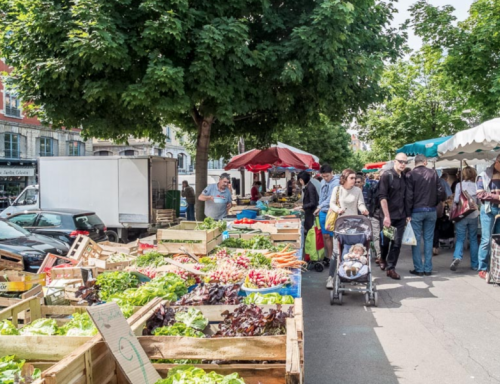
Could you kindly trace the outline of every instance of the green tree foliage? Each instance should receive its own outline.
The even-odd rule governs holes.
[[[468,109],[468,98],[466,93],[456,89],[454,82],[443,68],[443,55],[439,49],[434,49],[429,46],[425,46],[408,60],[401,60],[396,64],[388,66],[381,80],[382,87],[386,90],[388,95],[383,103],[375,105],[362,115],[358,121],[362,135],[365,139],[373,143],[373,149],[377,156],[387,159],[394,155],[395,150],[408,143],[448,135],[467,128],[478,118],[478,113],[473,110]]]
[[[247,134],[258,137],[287,126],[305,125],[317,118],[319,111],[335,121],[366,107],[382,97],[378,82],[385,61],[398,58],[404,38],[395,31],[387,28],[394,11],[391,1],[359,0],[344,1],[334,0],[304,1],[228,0],[0,0],[0,50],[7,63],[14,67],[13,79],[21,97],[34,103],[33,111],[55,127],[67,126],[82,127],[84,135],[126,141],[130,135],[162,141],[162,127],[171,122],[196,134],[196,185],[198,194],[206,184],[208,152],[211,137],[236,137]],[[202,205],[198,205],[196,214],[200,217]]]
[[[476,0],[471,6],[468,19],[455,25],[456,17],[452,14],[454,10],[453,6],[436,7],[429,5],[426,1],[420,0],[410,9],[412,13],[412,21],[417,35],[421,36],[423,40],[434,47],[445,49],[447,53],[443,63],[444,70],[458,89],[469,95],[470,106],[482,112],[484,120],[498,116],[500,109],[500,0]]]

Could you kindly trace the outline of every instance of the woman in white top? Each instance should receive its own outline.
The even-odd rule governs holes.
[[[356,173],[351,169],[344,169],[340,178],[340,185],[333,189],[330,202],[330,209],[342,215],[358,215],[360,211],[364,215],[368,215],[368,211],[366,207],[361,188],[355,187]]]
[[[464,242],[465,242],[467,231],[469,235],[471,265],[471,269],[476,270],[478,269],[478,243],[477,239],[479,210],[470,214],[455,224],[456,236],[456,241],[455,250],[453,256],[453,260],[450,267],[451,271],[456,271],[463,257]],[[471,167],[467,167],[462,170],[462,184],[463,190],[467,192],[477,202],[477,192],[475,180],[476,180],[477,174],[475,169]],[[456,187],[454,199],[454,203],[458,204],[461,190],[460,182]]]

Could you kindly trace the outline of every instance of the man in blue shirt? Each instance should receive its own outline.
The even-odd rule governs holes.
[[[331,196],[334,188],[339,185],[340,180],[339,176],[334,176],[331,166],[327,164],[323,164],[320,169],[320,172],[323,179],[321,182],[321,190],[318,207],[314,213],[315,215],[319,215],[319,219],[325,247],[325,254],[328,259],[331,259],[333,252],[333,232],[327,231],[325,228],[325,223],[329,208]],[[333,278],[335,271],[334,260],[330,264],[330,272],[327,281],[327,289],[333,289]]]

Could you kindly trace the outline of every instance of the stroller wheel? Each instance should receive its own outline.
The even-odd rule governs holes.
[[[378,292],[375,291],[373,294],[373,305],[374,307],[378,307]]]
[[[333,290],[331,290],[330,293],[330,304],[333,306],[335,303],[335,296]]]
[[[342,305],[343,298],[343,294],[344,293],[340,292],[338,294],[338,304],[341,305]]]
[[[370,295],[367,291],[364,296],[365,296],[365,305],[368,306],[370,305]]]
[[[485,280],[487,284],[491,284],[492,282],[491,276],[490,272],[487,272],[485,278]]]
[[[317,272],[322,272],[324,269],[324,265],[323,267],[322,263],[315,263],[314,266],[314,270]]]
[[[322,261],[322,262],[325,267],[329,267],[330,263],[330,259],[326,258]]]

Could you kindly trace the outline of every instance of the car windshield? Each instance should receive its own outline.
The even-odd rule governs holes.
[[[103,226],[104,224],[96,214],[90,214],[86,215],[83,215],[74,217],[74,218],[76,229],[81,230],[85,230],[92,229],[97,226]]]
[[[31,233],[27,231],[19,226],[15,224],[0,220],[0,241],[8,240],[13,239],[29,236],[30,234]]]
[[[187,201],[183,199],[182,199],[180,203],[180,206],[185,207],[187,206]]]

